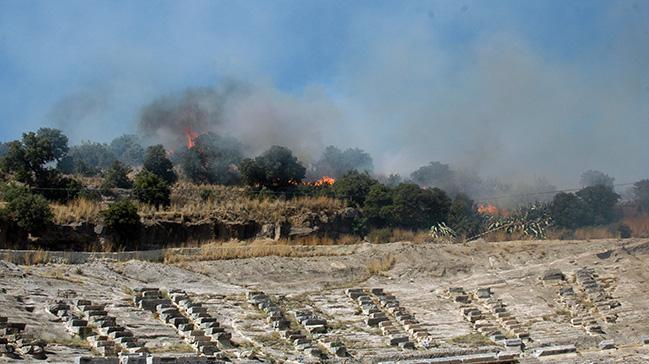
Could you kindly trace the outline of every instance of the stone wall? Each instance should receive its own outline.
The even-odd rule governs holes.
[[[180,245],[187,243],[197,243],[209,241],[246,240],[264,238],[276,240],[309,236],[321,236],[337,237],[342,234],[351,234],[353,230],[353,222],[359,213],[353,209],[343,209],[333,214],[319,213],[307,213],[291,217],[287,220],[275,222],[261,222],[252,220],[238,221],[226,221],[214,219],[207,219],[197,222],[161,220],[152,220],[144,221],[138,239],[131,244],[131,249],[147,250]],[[21,249],[35,249],[77,251],[104,251],[104,244],[111,242],[112,238],[101,224],[84,222],[64,225],[51,225],[42,236],[33,237],[22,231],[15,231],[7,224],[0,223],[0,248]]]

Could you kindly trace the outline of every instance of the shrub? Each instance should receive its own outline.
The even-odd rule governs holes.
[[[305,178],[306,169],[292,153],[289,149],[281,146],[273,146],[261,155],[253,159],[246,159],[240,164],[240,169],[243,180],[249,185],[254,186],[261,186],[273,189],[277,189],[296,186]]]
[[[104,177],[102,184],[103,189],[119,188],[128,189],[132,187],[132,181],[128,177],[128,173],[130,173],[130,168],[126,166],[116,159],[112,164],[111,168],[106,171]]]
[[[112,235],[116,242],[124,246],[129,242],[131,242],[139,238],[141,223],[137,208],[130,200],[121,200],[111,204],[108,208],[100,213],[108,233]]]
[[[79,195],[83,187],[80,181],[73,178],[61,175],[58,171],[52,170],[47,170],[40,175],[35,188],[35,191],[42,195],[49,200],[65,203],[74,199]]]
[[[52,221],[53,215],[49,205],[46,199],[39,195],[31,193],[27,187],[17,185],[13,184],[9,184],[3,188],[3,194],[6,204],[1,213],[11,222],[20,228],[34,234],[41,232]]]
[[[450,207],[448,218],[448,225],[457,233],[469,238],[477,235],[480,231],[482,223],[483,222],[481,217],[478,213],[473,200],[464,194],[460,193],[454,199]]]
[[[361,173],[355,170],[351,170],[342,177],[336,180],[332,187],[335,197],[348,199],[352,204],[358,207],[362,207],[372,186],[379,184],[376,180],[372,178],[366,173]]]
[[[622,223],[617,226],[616,231],[619,238],[624,238],[622,239],[631,238],[633,233],[633,232],[631,228],[627,225],[623,223]]]
[[[148,204],[153,205],[157,208],[161,206],[166,206],[170,204],[170,196],[171,192],[169,187],[165,181],[156,175],[146,170],[139,173],[135,178],[133,191],[136,198],[141,202]]]
[[[381,228],[379,229],[375,229],[370,231],[368,235],[368,239],[370,243],[377,244],[382,244],[389,243],[392,236],[392,232],[390,228]]]
[[[172,162],[167,157],[163,145],[155,145],[147,148],[143,164],[143,169],[154,174],[170,185],[177,181],[177,176],[173,168]]]

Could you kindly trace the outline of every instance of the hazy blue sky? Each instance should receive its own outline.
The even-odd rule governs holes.
[[[585,168],[603,169],[623,180],[649,176],[649,1],[548,0],[416,1],[54,1],[0,0],[0,140],[15,139],[23,132],[45,125],[63,128],[76,141],[90,138],[106,142],[122,133],[135,131],[140,107],[160,96],[199,86],[217,86],[222,79],[239,79],[259,86],[259,96],[235,113],[228,132],[247,141],[290,144],[301,138],[316,149],[325,145],[358,146],[371,151],[382,171],[404,171],[431,160],[447,161],[485,173],[548,176],[572,182]],[[240,129],[246,123],[287,128],[267,141],[250,135],[250,126]],[[267,119],[268,108],[274,116]]]

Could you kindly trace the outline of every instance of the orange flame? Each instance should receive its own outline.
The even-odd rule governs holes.
[[[314,186],[318,187],[326,185],[329,186],[333,185],[335,183],[335,179],[331,177],[327,176],[323,176],[323,177],[313,183]]]
[[[480,204],[477,209],[478,213],[485,215],[489,215],[494,216],[501,215],[501,213],[497,207],[490,203],[485,205]]]
[[[186,144],[188,149],[194,148],[196,139],[199,135],[200,134],[194,131],[193,131],[191,127],[186,127],[185,129],[184,127],[184,132],[186,139]]]

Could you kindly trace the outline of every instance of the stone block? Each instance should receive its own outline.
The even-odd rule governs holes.
[[[139,308],[153,312],[156,312],[157,306],[161,304],[167,303],[170,301],[166,299],[154,298],[144,298],[139,301],[138,306]]]
[[[320,333],[326,333],[327,331],[327,329],[325,325],[305,325],[305,329],[308,331],[313,334]]]
[[[600,342],[599,342],[598,346],[600,350],[607,350],[614,349],[615,347],[615,345],[614,340],[604,340]]]
[[[88,357],[83,356],[75,358],[75,364],[120,364],[120,362],[118,358],[110,358],[92,357]]]
[[[108,334],[109,337],[113,339],[115,339],[121,337],[127,337],[125,336],[132,337],[133,335],[133,333],[127,330],[123,330],[125,331],[114,331]]]
[[[370,326],[378,326],[379,323],[384,321],[388,321],[389,320],[385,317],[378,317],[376,318],[368,318],[367,320],[367,324]]]
[[[187,324],[189,321],[187,318],[183,317],[175,317],[170,320],[170,322],[174,327],[178,327],[183,324]]]
[[[547,281],[564,280],[565,278],[564,274],[559,270],[557,269],[548,269],[543,273],[542,280]]]
[[[409,340],[407,336],[394,336],[389,338],[389,345],[393,346],[397,346],[400,343],[409,341]]]
[[[555,346],[538,348],[533,352],[533,356],[538,358],[539,357],[543,357],[547,356],[564,354],[577,352],[575,345],[562,345],[560,346]]]

